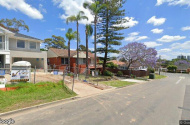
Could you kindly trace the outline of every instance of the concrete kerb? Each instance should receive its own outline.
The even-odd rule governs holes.
[[[41,104],[29,107],[16,110],[15,110],[8,112],[2,113],[1,112],[0,117],[5,117],[9,115],[12,115],[26,111],[29,111],[33,109],[36,109],[49,106],[51,105],[63,103],[65,104],[66,103],[72,102],[74,99],[75,101],[84,99],[99,95],[107,93],[114,91],[117,91],[119,89],[123,89],[129,87],[133,87],[138,85],[143,84],[150,82],[151,81],[147,81],[142,83],[138,83],[131,85],[122,87],[110,89],[108,90],[103,90],[104,92],[97,93],[95,94],[89,95],[82,97],[78,96],[65,99],[55,101]]]

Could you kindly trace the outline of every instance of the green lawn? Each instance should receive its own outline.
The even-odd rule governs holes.
[[[100,82],[100,84],[104,84],[109,86],[118,87],[122,87],[135,84],[134,82],[130,82],[124,81],[117,80],[113,81],[108,81]]]
[[[5,87],[20,87],[19,89],[12,91],[7,91],[5,92],[0,90],[0,113],[18,109],[27,107],[35,105],[49,102],[63,99],[75,96],[77,95],[65,86],[62,85],[62,82],[56,83],[46,82],[42,83],[44,82],[36,84],[28,83],[21,83],[14,85],[8,85]]]
[[[167,77],[167,76],[155,74],[155,79],[162,79]],[[148,79],[150,77],[148,76],[144,77]]]

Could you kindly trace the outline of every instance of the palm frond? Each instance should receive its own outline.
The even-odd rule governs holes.
[[[71,16],[66,19],[66,23],[68,24],[70,22],[78,21],[77,20],[76,16],[72,15],[74,16]]]

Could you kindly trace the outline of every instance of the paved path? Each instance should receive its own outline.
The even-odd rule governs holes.
[[[130,86],[126,88],[119,89],[106,93],[70,102],[36,110],[28,112],[18,114],[4,118],[12,118],[16,121],[15,125],[179,125],[179,119],[190,119],[190,75],[170,74],[166,74],[169,76],[165,79],[152,81],[150,82],[138,85]]]

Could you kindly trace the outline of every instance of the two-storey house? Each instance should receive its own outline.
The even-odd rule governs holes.
[[[40,45],[43,41],[39,39],[25,35],[15,32],[13,32],[1,26],[0,27],[0,68],[11,68],[12,63],[16,62],[17,61],[27,61],[31,63],[32,67],[35,67],[35,65],[37,69],[47,69],[47,52],[40,51]]]

